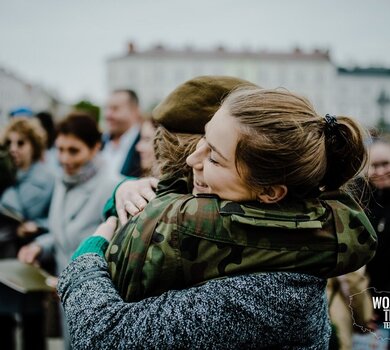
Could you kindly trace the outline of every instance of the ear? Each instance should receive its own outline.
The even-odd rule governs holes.
[[[268,186],[264,187],[260,193],[257,196],[260,202],[267,203],[275,203],[283,199],[286,195],[288,191],[286,186],[284,185],[271,185],[273,186]]]
[[[101,142],[98,142],[92,149],[92,153],[94,157],[101,149]]]

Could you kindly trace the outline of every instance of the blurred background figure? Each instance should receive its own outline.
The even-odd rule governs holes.
[[[0,196],[1,196],[5,189],[14,184],[16,177],[16,169],[14,165],[10,154],[8,149],[5,145],[0,142]]]
[[[46,230],[48,225],[47,220],[50,202],[54,185],[54,175],[41,160],[43,156],[46,145],[46,136],[44,131],[36,120],[21,117],[13,119],[6,128],[3,137],[3,143],[8,149],[17,170],[16,179],[15,183],[4,191],[0,198],[0,203],[3,209],[6,210],[20,218],[21,222],[16,225],[7,225],[6,219],[2,215],[1,230],[1,239],[0,258],[11,257],[15,257],[17,251],[19,239],[29,239],[40,232]]]
[[[371,222],[377,233],[378,239],[378,247],[375,257],[368,263],[367,268],[370,278],[370,286],[375,288],[378,291],[385,291],[390,292],[390,267],[389,263],[390,249],[390,140],[389,135],[375,138],[369,149],[369,161],[368,176],[372,192],[372,198],[370,198],[368,212]],[[383,312],[376,315],[378,324],[383,328],[384,316]],[[386,336],[390,338],[390,333]]]
[[[74,112],[58,124],[57,131],[56,145],[58,153],[58,159],[63,171],[62,177],[56,182],[49,214],[49,233],[40,236],[28,245],[22,247],[18,254],[18,259],[23,262],[31,264],[36,262],[43,263],[54,257],[56,264],[56,274],[58,275],[68,264],[71,256],[82,240],[95,230],[102,220],[102,209],[107,199],[111,194],[119,180],[119,176],[113,176],[110,171],[110,167],[100,155],[101,143],[101,134],[98,128],[96,121],[86,114],[81,112]],[[69,347],[69,339],[64,327],[65,348]]]
[[[46,135],[38,121],[31,118],[20,117],[13,118],[5,130],[3,137],[3,143],[7,148],[17,171],[15,183],[6,189],[0,197],[2,215],[0,215],[0,258],[16,257],[17,251],[20,245],[29,241],[34,237],[47,230],[47,219],[54,183],[54,176],[41,160],[46,146]],[[26,350],[33,343],[36,349],[44,349],[43,332],[43,314],[27,314],[21,316],[23,327],[22,335]],[[14,315],[3,313],[0,317],[0,335],[4,349],[14,349],[14,329],[16,325]]]
[[[56,145],[58,153],[58,159],[63,171],[61,178],[56,182],[49,214],[49,232],[39,237],[29,245],[23,247],[19,253],[19,257],[23,262],[31,263],[38,259],[43,261],[47,257],[54,256],[57,264],[57,273],[60,273],[67,264],[73,252],[84,237],[88,235],[98,226],[102,219],[101,214],[104,204],[117,183],[119,177],[110,175],[109,166],[100,155],[101,141],[101,134],[95,120],[85,113],[78,112],[71,114],[58,124],[57,131]]]
[[[56,150],[54,142],[55,142],[56,134],[55,125],[52,114],[45,111],[43,111],[36,114],[35,116],[39,121],[42,126],[46,132],[47,140],[46,146],[46,150],[44,156],[44,161],[49,167],[53,172],[58,173],[60,169],[59,163],[57,157]]]
[[[329,350],[353,350],[353,336],[361,329],[354,327],[354,323],[359,325],[368,327],[373,317],[373,308],[370,291],[366,290],[368,288],[369,280],[365,272],[365,266],[358,270],[344,275],[328,279],[327,290],[329,313],[332,325],[332,335]],[[350,300],[350,295],[354,295],[354,299]],[[352,318],[351,307],[353,311],[354,318]],[[371,333],[366,336],[372,337]]]
[[[159,171],[157,167],[155,154],[154,147],[154,138],[156,131],[156,126],[150,114],[148,114],[143,117],[144,121],[143,121],[140,134],[140,139],[136,145],[136,150],[140,156],[141,177],[152,176],[158,178],[159,176]]]
[[[136,151],[135,146],[140,138],[140,130],[142,121],[139,108],[139,103],[137,94],[131,90],[116,90],[110,96],[108,100],[105,115],[105,122],[108,133],[103,138],[104,143],[103,154],[104,158],[111,164],[110,168],[113,173],[120,174],[126,176],[134,176],[138,177],[141,174],[139,153]]]

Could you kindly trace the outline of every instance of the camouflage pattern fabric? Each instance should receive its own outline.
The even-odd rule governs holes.
[[[376,248],[376,234],[363,211],[350,196],[341,192],[326,193],[323,198],[281,203],[283,204],[241,203],[220,200],[212,195],[186,195],[174,193],[168,189],[151,201],[142,213],[130,219],[128,223],[116,233],[106,253],[110,273],[115,286],[126,301],[135,301],[149,296],[158,295],[169,289],[179,289],[198,284],[213,279],[239,274],[272,271],[292,271],[306,273],[325,278],[341,275],[356,270],[365,264],[374,256]]]

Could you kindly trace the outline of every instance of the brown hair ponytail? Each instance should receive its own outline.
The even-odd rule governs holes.
[[[368,132],[364,131],[361,126],[349,117],[339,116],[334,127],[329,129],[325,118],[324,121],[325,144],[327,159],[327,165],[325,175],[321,182],[320,186],[324,186],[326,190],[335,190],[347,183],[349,180],[362,171],[367,162],[367,152],[364,143],[364,137],[368,137]]]
[[[365,133],[358,123],[347,117],[339,117],[331,129],[324,117],[317,114],[308,100],[300,96],[284,90],[270,90],[253,87],[245,87],[233,91],[223,102],[222,107],[238,122],[241,134],[236,149],[236,167],[254,191],[260,191],[264,186],[277,185],[285,185],[288,189],[288,196],[301,197],[318,196],[321,190],[334,190],[343,185],[363,168],[367,160],[367,156],[363,141]]]

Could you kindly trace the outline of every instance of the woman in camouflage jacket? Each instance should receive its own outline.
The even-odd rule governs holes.
[[[247,117],[251,112],[254,119],[261,113],[261,134],[265,134],[275,143],[283,144],[285,155],[280,157],[281,147],[269,149],[262,153],[262,175],[255,178],[256,170],[249,168],[252,178],[247,176],[243,184],[244,189],[247,181],[251,181],[253,189],[255,181],[264,181],[260,187],[269,192],[257,197],[244,197],[245,203],[237,203],[237,198],[228,198],[223,188],[221,193],[209,188],[206,194],[190,195],[177,194],[186,186],[179,180],[161,181],[157,198],[151,201],[140,215],[133,217],[114,238],[107,252],[109,267],[114,283],[125,300],[138,300],[148,296],[160,294],[166,290],[182,288],[223,276],[262,271],[293,271],[309,273],[322,277],[340,275],[355,270],[366,263],[375,254],[376,236],[367,218],[359,206],[348,195],[337,190],[363,167],[366,155],[362,141],[363,135],[355,122],[348,118],[320,118],[307,101],[290,93],[276,91],[247,88],[232,94],[222,106],[221,110],[228,109],[231,116],[236,104],[243,108],[252,98],[252,110],[241,113]],[[193,164],[196,174],[196,162],[203,164],[208,158],[218,140],[224,138],[220,135],[211,142],[203,143],[188,162]],[[221,121],[213,130],[221,130],[229,118],[220,116]],[[235,111],[241,123],[252,125]],[[210,193],[236,201],[222,201]],[[198,192],[203,188],[195,178],[194,183]],[[263,145],[251,145],[259,153]],[[283,193],[276,199],[268,194]],[[279,164],[274,164],[268,160],[278,158]],[[288,106],[281,112],[277,110],[284,104]],[[319,188],[327,190],[320,196]],[[258,114],[253,115],[253,104]],[[303,159],[302,154],[312,155]],[[266,169],[277,169],[272,173]],[[194,157],[202,158],[193,162]]]

